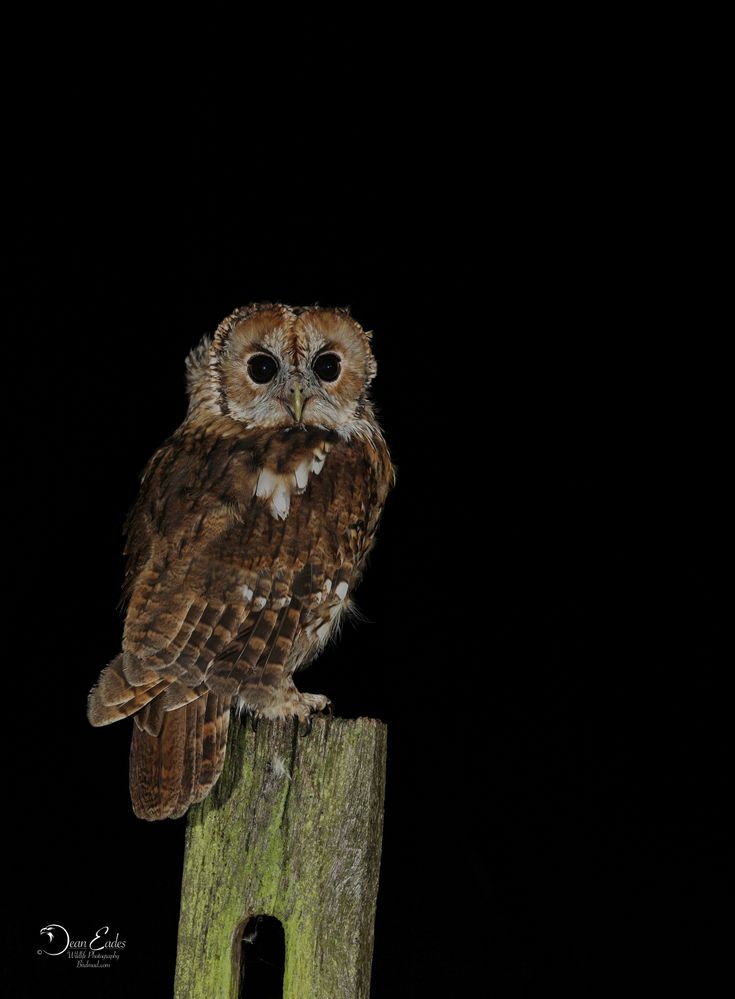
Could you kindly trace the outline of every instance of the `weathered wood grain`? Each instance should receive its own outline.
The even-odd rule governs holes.
[[[299,735],[292,723],[260,721],[256,733],[236,721],[231,724],[229,755],[220,781],[210,797],[191,809],[187,828],[175,992],[177,999],[233,999],[238,996],[240,945],[243,928],[254,914],[275,916],[284,926],[286,950],[283,999],[368,999],[382,835],[387,739],[387,727],[377,720],[316,718],[309,735]]]

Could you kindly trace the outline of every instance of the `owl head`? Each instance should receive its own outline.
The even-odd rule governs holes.
[[[345,438],[352,437],[372,414],[367,392],[377,368],[370,346],[370,336],[345,310],[314,307],[295,308],[280,304],[265,303],[238,309],[220,323],[213,337],[205,337],[186,360],[190,401],[188,420],[224,415],[251,428],[278,429],[313,426],[335,431]]]

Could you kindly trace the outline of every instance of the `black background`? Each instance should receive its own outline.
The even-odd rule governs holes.
[[[681,121],[612,85],[584,86],[560,67],[530,84],[523,73],[447,76],[427,55],[402,75],[395,45],[363,64],[348,44],[325,66],[315,33],[308,33],[286,97],[273,99],[267,78],[247,60],[227,59],[227,82],[197,62],[141,97],[123,86],[98,88],[95,75],[48,83],[40,96],[13,106],[22,129],[18,176],[4,197],[10,222],[9,345],[19,349],[6,372],[12,435],[22,445],[11,481],[20,501],[6,541],[22,553],[10,587],[17,607],[5,623],[17,646],[8,668],[6,716],[21,722],[8,762],[17,781],[25,913],[14,944],[44,993],[168,996],[173,980],[184,822],[145,824],[133,819],[127,792],[128,724],[93,731],[85,720],[86,693],[120,645],[121,526],[144,463],[185,413],[183,357],[233,308],[256,300],[345,305],[374,336],[379,369],[374,395],[400,473],[358,601],[369,622],[347,630],[301,680],[306,689],[329,693],[342,716],[374,715],[389,723],[389,768],[372,995],[461,995],[477,980],[494,995],[545,994],[550,986],[597,995],[607,987],[708,980],[724,956],[722,913],[727,716],[720,654],[724,461],[718,376],[722,363],[705,269],[691,246],[703,243],[679,159]],[[117,968],[83,972],[36,954],[39,929],[52,921],[87,939],[104,923],[128,942]],[[380,101],[354,78],[385,81],[385,57],[401,84]]]

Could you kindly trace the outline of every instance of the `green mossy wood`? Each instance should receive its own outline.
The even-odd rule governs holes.
[[[256,732],[236,721],[231,726],[227,760],[221,777],[211,796],[190,810],[187,828],[175,988],[176,999],[233,999],[239,995],[241,936],[250,916],[261,914],[275,917],[283,924],[286,950],[283,999],[368,999],[382,835],[387,739],[386,725],[370,718],[349,720],[318,717],[309,735],[297,735],[294,724],[260,721]]]

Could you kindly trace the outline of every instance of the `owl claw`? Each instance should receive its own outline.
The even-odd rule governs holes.
[[[316,714],[331,718],[334,714],[334,707],[332,701],[326,699],[326,703],[320,707],[314,707],[311,713],[303,719],[304,727],[302,732],[299,722],[299,735],[306,736],[311,733],[313,725],[313,719]]]
[[[331,701],[324,695],[298,692],[292,684],[289,688],[266,688],[258,684],[244,684],[239,691],[240,711],[249,718],[254,731],[258,718],[275,719],[289,719],[294,718],[299,722],[307,722],[306,735],[311,730],[311,715],[316,714],[332,713]]]

